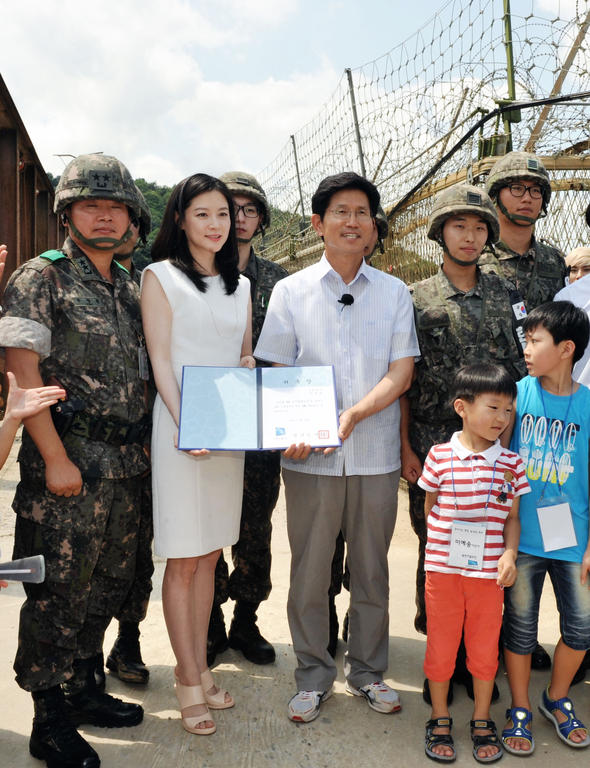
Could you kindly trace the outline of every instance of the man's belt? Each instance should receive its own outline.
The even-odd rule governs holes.
[[[132,444],[143,444],[150,432],[151,426],[151,419],[146,415],[140,420],[134,423],[123,422],[116,419],[106,418],[97,418],[82,412],[75,412],[68,420],[68,424],[62,426],[58,431],[61,437],[69,435],[117,446]]]

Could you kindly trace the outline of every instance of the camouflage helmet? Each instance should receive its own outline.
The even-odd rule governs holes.
[[[145,197],[139,188],[135,184],[135,188],[140,208],[140,213],[138,218],[139,222],[139,238],[145,243],[148,235],[151,230],[151,213]]]
[[[57,215],[62,212],[71,204],[77,201],[91,198],[116,200],[123,203],[129,207],[137,219],[141,219],[141,206],[136,186],[130,173],[123,163],[114,157],[101,154],[88,154],[78,156],[69,163],[62,173],[55,192],[54,211]]]
[[[261,223],[262,227],[269,227],[271,216],[270,207],[265,192],[257,180],[253,175],[244,172],[234,171],[225,173],[219,179],[226,184],[232,194],[240,194],[251,198],[257,202],[262,209],[262,219]]]
[[[375,223],[377,228],[379,240],[384,240],[387,238],[389,226],[388,225],[388,218],[380,204],[375,217]]]
[[[427,234],[428,238],[437,242],[441,242],[443,225],[448,218],[464,213],[478,215],[488,224],[488,233],[487,244],[498,242],[499,236],[499,220],[494,204],[486,191],[481,188],[466,184],[458,184],[446,189],[437,195],[428,221],[428,229]]]
[[[513,151],[499,158],[492,167],[486,182],[486,189],[491,198],[496,199],[500,189],[512,183],[526,179],[534,181],[540,185],[543,195],[543,208],[547,208],[551,195],[551,188],[549,175],[543,163],[533,154],[522,151]]]

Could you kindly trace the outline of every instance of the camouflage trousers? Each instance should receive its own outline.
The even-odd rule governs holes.
[[[239,540],[232,548],[233,572],[229,575],[228,567],[222,552],[217,563],[215,575],[215,588],[214,605],[220,605],[229,598],[257,604],[268,598],[271,590],[271,535],[272,531],[271,516],[278,499],[280,487],[280,452],[262,451],[258,452],[250,451],[245,454],[243,497]]]
[[[151,579],[154,569],[152,552],[153,526],[152,491],[151,474],[141,480],[142,483],[140,518],[137,543],[136,561],[133,582],[123,605],[115,617],[119,622],[128,622],[139,623],[145,618],[152,589],[152,583]]]
[[[336,540],[334,554],[332,559],[331,572],[331,580],[328,595],[332,597],[340,594],[343,585],[348,592],[349,590],[350,575],[347,562],[345,562],[345,540],[341,531]]]
[[[14,665],[18,685],[28,691],[42,690],[58,685],[71,677],[73,660],[92,657],[101,651],[105,630],[112,617],[120,612],[131,586],[135,571],[143,477],[121,480],[92,479],[85,482],[80,495],[67,498],[53,495],[35,483],[20,480],[13,505],[17,515],[15,534],[14,559],[43,553],[46,563],[46,580],[40,584],[25,584],[26,599],[21,609],[17,652]]]
[[[427,526],[424,513],[425,493],[418,485],[408,484],[410,521],[413,529],[418,538],[418,558],[416,574],[416,591],[415,595],[416,613],[414,624],[416,630],[426,635],[425,581],[424,563],[425,559],[425,549],[427,538]],[[421,461],[425,457],[420,457]]]

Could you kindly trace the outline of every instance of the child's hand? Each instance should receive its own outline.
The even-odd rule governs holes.
[[[27,389],[20,388],[13,373],[7,372],[9,391],[6,406],[5,419],[11,419],[18,422],[35,415],[66,397],[66,392],[63,388],[56,386],[49,386]]]
[[[251,355],[244,355],[240,359],[239,367],[243,367],[253,369],[256,367],[256,362],[255,358]]]
[[[590,546],[584,554],[581,566],[581,585],[587,584],[590,589]]]
[[[514,553],[510,551],[506,551],[499,559],[498,564],[498,572],[497,585],[503,588],[512,586],[516,580],[517,573],[516,560]]]
[[[2,276],[5,268],[7,256],[8,255],[7,246],[4,244],[0,244],[0,280]]]

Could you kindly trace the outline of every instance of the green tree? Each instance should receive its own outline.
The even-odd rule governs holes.
[[[139,244],[134,253],[134,262],[139,269],[143,269],[147,264],[151,263],[151,249],[160,227],[165,209],[173,187],[159,185],[154,182],[147,182],[144,178],[139,178],[134,181],[143,194],[150,209],[152,220],[152,228],[147,240],[146,244]]]

